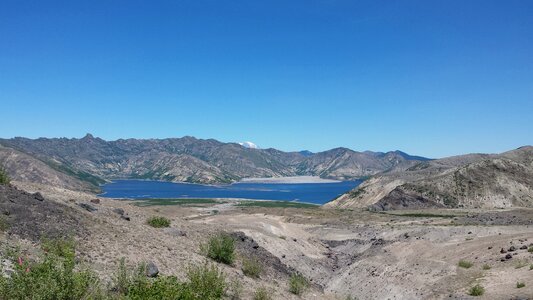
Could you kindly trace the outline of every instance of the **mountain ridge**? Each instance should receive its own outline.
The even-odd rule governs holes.
[[[368,208],[372,210],[415,209],[427,207],[467,208],[505,208],[517,206],[526,207],[533,207],[533,146],[524,146],[519,148],[499,154],[485,154],[475,153],[416,163],[410,166],[400,165],[393,169],[374,176],[353,190],[330,202],[325,206],[340,208]]]
[[[302,151],[286,152],[272,148],[262,149],[247,148],[235,143],[226,143],[213,139],[200,139],[190,136],[179,138],[155,139],[118,139],[114,141],[107,141],[87,133],[83,138],[41,138],[33,139],[18,137],[7,139],[0,139],[0,145],[13,149],[38,160],[54,165],[56,169],[66,169],[80,177],[91,176],[93,186],[117,178],[137,178],[196,183],[230,183],[249,177],[319,176],[323,178],[343,180],[348,180],[376,174],[403,164],[412,164],[424,160],[402,153],[388,152],[377,155],[373,152],[359,152],[342,147],[315,153]]]

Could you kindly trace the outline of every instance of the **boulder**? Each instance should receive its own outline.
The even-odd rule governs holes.
[[[115,213],[121,215],[121,216],[125,214],[125,211],[121,208],[114,208],[113,211]]]
[[[85,203],[79,203],[78,205],[88,211],[91,212],[98,211],[96,210],[98,209],[93,206],[89,204]]]
[[[45,200],[41,193],[39,192],[37,192],[33,194],[33,196],[36,200],[40,201],[44,201]]]
[[[153,262],[149,262],[148,264],[147,262],[145,273],[147,277],[157,277],[159,273],[159,271],[157,267]]]
[[[100,204],[100,199],[96,198],[95,199],[91,199],[90,202],[96,204]]]

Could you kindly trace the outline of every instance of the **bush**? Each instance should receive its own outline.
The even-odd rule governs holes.
[[[29,262],[18,255],[10,258],[14,263],[14,273],[8,278],[0,277],[0,299],[56,299],[60,300],[81,299],[99,299],[103,297],[99,281],[93,272],[86,270],[75,270],[74,249],[74,244],[61,242],[48,242],[54,245],[54,250],[46,252],[40,260],[36,262]]]
[[[255,291],[253,300],[270,300],[271,298],[267,289],[263,287],[260,287]]]
[[[218,262],[230,265],[234,262],[234,251],[235,249],[234,240],[231,236],[226,233],[218,233],[210,238],[207,244],[201,246],[201,251],[208,257]]]
[[[118,270],[113,279],[113,288],[119,299],[220,299],[224,293],[226,285],[224,274],[214,265],[209,265],[193,266],[189,267],[187,274],[188,281],[180,282],[175,276],[160,276],[156,278],[148,278],[145,274],[145,266],[141,265],[132,271],[127,268],[123,259],[121,259]]]
[[[215,265],[211,265],[206,262],[203,266],[193,266],[189,268],[187,275],[189,281],[188,284],[188,288],[194,299],[219,299],[223,296],[226,286],[225,277],[221,270]]]
[[[484,294],[485,290],[481,285],[477,284],[471,288],[469,292],[469,295],[474,296],[480,296]]]
[[[525,283],[523,282],[517,282],[516,285],[517,288],[521,288],[525,287]]]
[[[0,166],[0,184],[5,185],[6,185],[10,183],[10,179],[6,171],[3,167]]]
[[[471,268],[473,265],[473,263],[465,260],[460,260],[458,264],[458,266],[466,269]]]
[[[294,294],[299,295],[301,295],[305,290],[308,286],[308,282],[306,278],[300,274],[294,274],[290,276],[289,287],[289,291]]]
[[[255,258],[243,258],[242,265],[242,270],[245,275],[251,277],[255,278],[259,278],[259,276],[262,271],[262,266],[260,262]]]
[[[528,248],[528,252],[533,253],[533,246],[531,246]]]
[[[170,220],[164,217],[160,216],[155,216],[148,219],[147,224],[155,228],[159,228],[168,227],[170,226],[171,222]]]
[[[491,269],[491,266],[487,264],[484,264],[482,267],[483,270],[487,270]]]

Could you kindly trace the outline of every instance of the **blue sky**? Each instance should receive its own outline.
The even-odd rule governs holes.
[[[413,154],[437,157],[473,152],[500,152],[533,143],[533,1],[238,1],[4,1],[0,5],[0,137],[81,137],[88,132],[105,139],[181,137],[187,135],[224,141],[253,141],[261,147],[318,151],[341,146],[359,150],[385,151],[399,149]]]

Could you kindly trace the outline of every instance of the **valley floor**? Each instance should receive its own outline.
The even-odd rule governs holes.
[[[521,209],[491,211],[477,210],[434,210],[376,213],[360,210],[341,210],[317,208],[304,208],[237,206],[235,201],[210,203],[138,207],[134,202],[101,198],[93,203],[94,195],[53,188],[19,183],[20,188],[30,191],[40,190],[47,200],[62,203],[83,214],[82,225],[88,233],[78,236],[79,259],[98,272],[102,278],[109,279],[120,258],[125,257],[131,264],[153,260],[163,275],[172,274],[183,278],[188,265],[206,260],[200,251],[200,244],[205,242],[211,234],[221,230],[233,233],[237,240],[237,250],[240,256],[257,256],[266,269],[258,280],[243,276],[238,258],[235,266],[220,265],[230,280],[238,280],[242,283],[244,299],[250,299],[257,288],[263,286],[270,290],[274,299],[345,299],[350,296],[359,299],[522,299],[533,298],[533,253],[527,250],[533,245],[533,209]],[[288,293],[288,279],[291,273],[298,271],[310,280],[311,287],[301,298]],[[146,225],[146,219],[156,215],[165,216],[172,221],[170,228],[158,229]],[[20,244],[30,251],[34,244],[28,241],[19,241],[16,236],[0,233],[3,242]],[[486,288],[483,297],[469,297],[469,289],[477,283]],[[131,221],[126,220],[116,213],[117,208],[123,209]],[[462,268],[457,265],[461,260],[473,263],[470,268]],[[79,203],[86,203],[97,210],[90,212],[80,207]],[[517,289],[517,282],[525,282],[525,287]],[[509,253],[512,258],[502,260]],[[502,248],[508,253],[500,253]],[[512,247],[517,250],[508,251]]]

